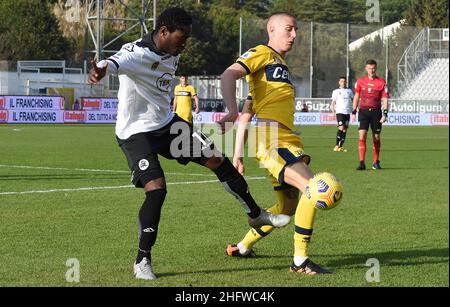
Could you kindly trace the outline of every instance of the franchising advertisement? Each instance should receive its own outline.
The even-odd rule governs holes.
[[[0,123],[6,123],[8,122],[8,118],[9,114],[8,110],[4,110],[0,109]]]
[[[86,123],[115,123],[117,118],[117,111],[110,111],[104,110],[106,111],[86,111]]]
[[[83,110],[68,110],[64,111],[64,98],[55,96],[0,96],[0,123],[107,123],[114,124],[117,119],[117,112],[118,100],[115,98],[81,98]],[[391,112],[385,125],[390,126],[449,126],[449,117],[448,113],[409,113]],[[331,113],[317,112],[296,112],[294,115],[294,125],[335,125],[337,124],[335,115]],[[222,119],[227,114],[223,112],[201,112],[198,114],[193,113],[193,120],[194,124],[212,124]],[[349,123],[352,125],[359,125],[358,121],[356,120]],[[254,124],[255,119],[251,120]]]
[[[81,102],[83,110],[89,110],[87,111],[98,110],[117,110],[118,104],[118,99],[116,98],[93,98],[82,97]]]
[[[390,126],[388,125],[397,126],[449,126],[449,114],[419,113],[390,113],[387,122],[383,125]],[[298,112],[294,114],[294,125],[337,125],[336,116],[331,113],[307,112]],[[224,117],[226,113],[212,113],[212,116],[206,115],[208,113],[197,114],[198,120],[196,121],[194,114],[194,123],[205,124],[212,123],[221,119]],[[351,120],[350,125],[360,125],[357,120],[353,121]]]
[[[86,112],[84,111],[64,111],[64,123],[85,123],[86,121]]]
[[[39,110],[64,110],[64,98],[59,96],[3,96],[4,100],[3,104],[5,109],[14,110],[32,110],[30,109]],[[0,107],[2,104],[0,101]]]
[[[59,110],[40,110],[30,109],[18,110],[12,109],[14,110],[8,110],[9,114],[8,115],[8,123],[63,123],[63,112],[65,111]]]

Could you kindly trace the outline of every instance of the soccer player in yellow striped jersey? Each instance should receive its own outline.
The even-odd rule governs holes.
[[[295,213],[294,258],[289,270],[293,272],[311,275],[318,274],[331,273],[309,259],[308,249],[312,233],[316,210],[316,206],[303,194],[299,200],[299,191],[305,192],[314,174],[309,167],[310,158],[303,150],[303,145],[298,135],[293,133],[294,97],[294,91],[288,67],[284,57],[286,53],[292,49],[296,38],[297,23],[295,17],[289,13],[275,13],[268,19],[267,28],[269,39],[268,45],[260,45],[247,51],[233,64],[225,70],[221,77],[223,98],[230,112],[227,117],[218,122],[225,132],[227,127],[224,123],[236,120],[237,112],[235,104],[236,80],[246,76],[249,83],[252,102],[247,100],[240,118],[236,142],[234,162],[235,167],[243,173],[244,168],[242,156],[246,133],[246,126],[255,113],[257,118],[256,133],[256,160],[269,171],[277,196],[277,204],[267,211],[280,212],[290,215]],[[248,256],[253,254],[252,247],[259,240],[271,232],[274,228],[262,226],[249,231],[242,241],[235,245],[229,245],[226,252],[231,256]],[[232,115],[236,109],[236,118]]]
[[[195,104],[195,112],[199,114],[199,99],[195,89],[192,85],[188,84],[188,75],[181,75],[180,80],[180,84],[177,85],[174,90],[174,104],[173,108],[176,114],[185,120],[192,124],[193,120],[192,111],[192,98],[194,98]]]

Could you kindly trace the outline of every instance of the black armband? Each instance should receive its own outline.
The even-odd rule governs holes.
[[[352,112],[353,115],[356,115],[357,111],[355,108]]]
[[[388,115],[388,110],[386,109],[384,110],[383,111],[383,115],[387,117]]]

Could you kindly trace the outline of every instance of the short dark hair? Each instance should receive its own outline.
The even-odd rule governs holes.
[[[346,80],[346,76],[341,76],[340,75],[339,80],[342,79]]]
[[[170,32],[174,32],[178,29],[180,29],[185,26],[189,26],[192,25],[192,17],[182,8],[173,7],[165,10],[158,16],[156,23],[155,30],[158,31],[161,27],[165,26]]]
[[[366,65],[377,65],[377,62],[373,59],[369,59],[366,61]]]

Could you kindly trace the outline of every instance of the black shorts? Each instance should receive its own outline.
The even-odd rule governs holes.
[[[358,115],[358,119],[360,123],[359,126],[359,130],[364,130],[368,131],[370,125],[373,134],[380,134],[382,129],[382,125],[380,121],[382,117],[382,113],[381,109],[360,109]]]
[[[148,182],[165,176],[158,159],[158,154],[168,159],[174,159],[181,164],[185,165],[190,162],[194,162],[203,166],[209,158],[213,156],[214,150],[214,143],[200,131],[187,122],[175,115],[171,122],[159,129],[154,131],[140,133],[133,135],[125,140],[117,138],[118,143],[127,158],[128,165],[132,173],[131,181],[137,187],[144,187]]]
[[[338,113],[336,114],[336,118],[338,125],[339,126],[343,126],[347,127],[349,126],[350,118],[350,114],[346,114]]]

